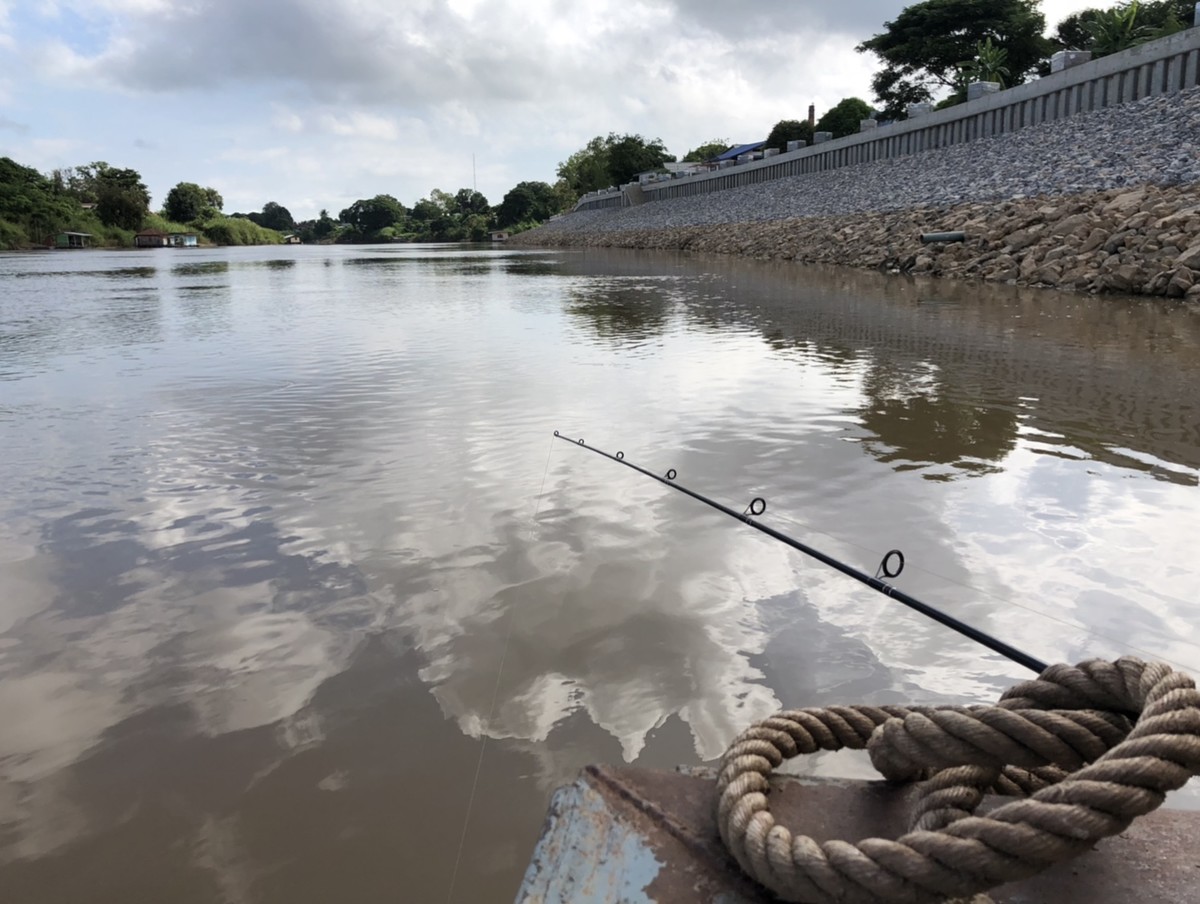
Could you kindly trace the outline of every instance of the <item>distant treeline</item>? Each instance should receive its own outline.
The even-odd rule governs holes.
[[[137,170],[118,168],[103,161],[42,173],[6,157],[0,159],[0,248],[12,250],[43,245],[64,231],[90,233],[94,245],[133,246],[136,234],[143,229],[197,233],[205,242],[222,245],[275,244],[292,234],[307,242],[434,242],[487,241],[492,230],[518,231],[539,224],[574,203],[574,199],[544,182],[522,182],[509,191],[500,205],[492,207],[484,195],[466,187],[452,194],[436,189],[409,208],[387,193],[354,202],[334,219],[323,209],[317,219],[297,222],[287,208],[274,200],[266,203],[260,212],[223,214],[223,198],[216,189],[182,181],[169,191],[160,211],[151,211],[149,192]]]
[[[278,232],[220,213],[221,197],[209,189],[208,205],[194,217],[182,222],[164,212],[150,212],[150,195],[137,170],[113,167],[103,161],[55,171],[47,175],[5,157],[0,158],[0,248],[12,250],[43,245],[63,231],[91,233],[94,244],[118,247],[132,247],[137,231],[153,228],[164,232],[193,232],[216,244],[273,244],[282,240]]]

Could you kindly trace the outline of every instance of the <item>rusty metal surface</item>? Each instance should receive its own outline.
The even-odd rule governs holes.
[[[542,835],[517,898],[518,904],[617,904],[712,902],[719,904],[764,904],[775,899],[745,878],[721,845],[715,824],[713,784],[710,778],[634,768],[589,766],[575,783],[556,791]],[[1007,884],[989,893],[997,904],[1200,904],[1200,813],[1160,810],[1136,821],[1124,835],[1102,842],[1094,851],[1025,881]],[[913,788],[878,782],[814,780],[773,777],[772,812],[786,825],[822,841],[837,838],[853,842],[869,836],[895,837],[903,833]]]

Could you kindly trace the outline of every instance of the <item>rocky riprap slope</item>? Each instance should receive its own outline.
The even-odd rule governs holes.
[[[604,246],[693,250],[1045,285],[1089,291],[1200,298],[1200,88],[1145,100],[946,149],[672,201],[651,202],[629,209],[573,213],[512,239],[519,244],[545,246]],[[966,243],[921,245],[921,232],[966,231]]]

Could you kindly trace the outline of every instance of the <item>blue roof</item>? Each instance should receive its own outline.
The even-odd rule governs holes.
[[[736,146],[713,158],[718,161],[735,159],[739,155],[761,149],[766,143],[765,139],[760,141]]]

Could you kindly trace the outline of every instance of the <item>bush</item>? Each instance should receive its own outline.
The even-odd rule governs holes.
[[[0,250],[19,250],[25,248],[29,243],[24,229],[0,218]]]
[[[264,245],[281,243],[282,238],[278,232],[259,226],[248,219],[222,216],[213,219],[201,225],[201,231],[208,240],[218,245]]]

